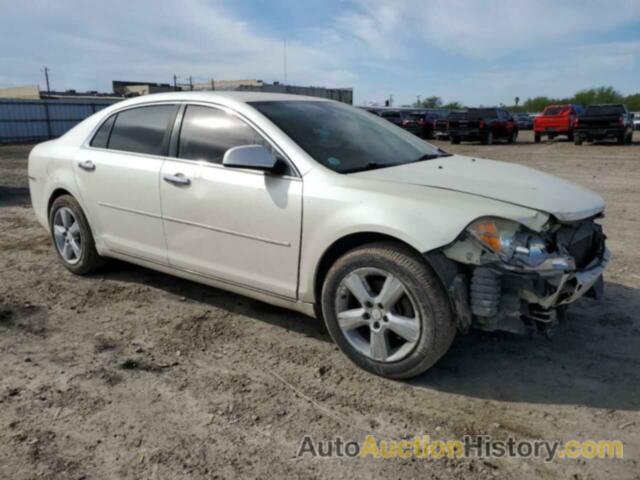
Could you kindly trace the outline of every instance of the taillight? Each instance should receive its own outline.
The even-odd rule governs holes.
[[[479,125],[479,126],[481,129],[485,127],[485,124],[484,120],[480,120]]]
[[[451,128],[451,122],[447,121],[446,123],[446,127],[447,129]]]
[[[574,128],[578,128],[579,124],[579,119],[580,118],[576,117],[573,123]]]
[[[425,119],[423,118],[419,118],[418,120],[418,124],[420,125],[424,125],[425,123]]]
[[[619,118],[619,123],[621,126],[624,125],[624,116],[621,115]]]

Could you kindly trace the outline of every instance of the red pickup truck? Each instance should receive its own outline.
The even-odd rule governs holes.
[[[541,141],[542,135],[547,135],[548,139],[552,139],[559,135],[566,135],[570,141],[573,141],[574,135],[574,122],[578,115],[582,110],[580,106],[567,104],[568,105],[550,105],[545,108],[542,114],[535,117],[533,125],[534,135],[534,140],[537,144]]]

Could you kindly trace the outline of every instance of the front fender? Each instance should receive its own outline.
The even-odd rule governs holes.
[[[303,230],[300,261],[299,298],[305,302],[315,302],[315,276],[318,266],[326,251],[339,239],[357,233],[377,233],[400,240],[422,253],[431,251],[447,245],[454,241],[469,224],[480,217],[494,216],[517,221],[538,230],[547,219],[547,215],[527,208],[459,192],[405,184],[399,192],[397,185],[389,182],[360,181],[354,178],[346,182],[335,179],[330,183],[310,175],[305,177],[303,219]]]

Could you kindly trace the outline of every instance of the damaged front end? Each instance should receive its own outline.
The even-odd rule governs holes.
[[[462,330],[473,327],[487,330],[504,330],[516,333],[549,332],[566,306],[584,295],[601,298],[603,289],[602,273],[609,260],[610,254],[605,245],[605,236],[600,225],[592,218],[571,223],[549,222],[538,232],[512,221],[496,218],[481,219],[471,224],[457,240],[439,253],[430,255],[431,263],[449,264],[446,282],[453,307]],[[455,264],[453,274],[450,260]]]

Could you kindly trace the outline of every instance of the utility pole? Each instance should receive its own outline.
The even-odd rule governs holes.
[[[211,80],[211,90],[214,91],[215,89],[215,85],[213,77]]]
[[[287,43],[285,38],[284,42],[283,59],[284,79],[284,84],[287,85]]]
[[[193,91],[193,83],[192,76],[189,76],[189,80],[190,90]]]
[[[173,74],[173,81],[174,91],[176,91],[178,90],[177,83],[177,75],[175,74]]]
[[[421,106],[420,99],[420,95],[417,95],[417,106],[419,107]]]
[[[49,71],[48,67],[44,66],[45,81],[46,79],[47,94],[50,94],[50,90],[49,75]]]

